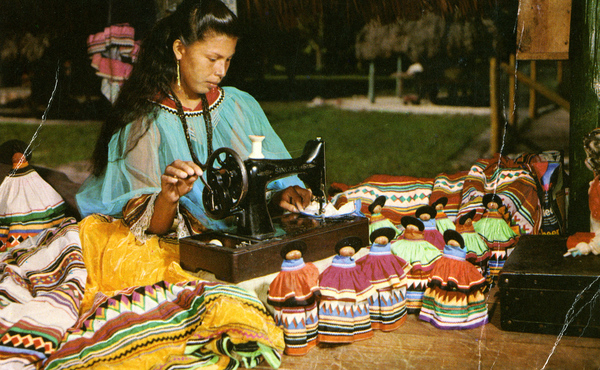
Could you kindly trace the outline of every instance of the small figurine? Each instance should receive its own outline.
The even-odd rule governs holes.
[[[0,145],[0,163],[12,165],[12,169],[6,176],[0,185],[0,252],[13,248],[28,238],[35,235],[43,230],[57,226],[65,219],[66,203],[57,191],[41,177],[35,169],[29,165],[30,155],[24,155],[27,151],[27,144],[19,140],[9,140]]]
[[[377,292],[369,280],[362,272],[360,266],[357,266],[353,257],[362,247],[362,240],[358,237],[348,237],[339,241],[334,248],[337,254],[333,259],[332,265],[323,271],[320,277],[320,292],[318,338],[319,343],[348,343],[371,338],[373,335],[368,298]]]
[[[369,229],[369,234],[375,230],[382,227],[388,227],[393,228],[396,232],[394,238],[401,234],[401,230],[400,230],[387,218],[382,214],[382,209],[387,199],[384,195],[378,197],[369,205],[368,209],[371,214],[370,218]]]
[[[483,276],[487,276],[488,272],[487,266],[491,253],[487,245],[480,235],[475,230],[473,226],[473,219],[476,214],[476,210],[474,209],[459,218],[456,229],[461,235],[464,241],[464,245],[466,252],[466,260],[477,266]]]
[[[434,202],[430,205],[436,210],[435,222],[436,226],[439,232],[443,234],[446,230],[451,229],[455,229],[455,225],[450,219],[444,211],[444,209],[448,202],[448,197],[440,197]]]
[[[491,256],[488,263],[489,269],[489,275],[492,283],[496,280],[505,262],[508,255],[507,250],[511,249],[517,241],[519,235],[510,227],[509,223],[499,209],[502,205],[502,200],[497,194],[486,194],[482,200],[483,205],[486,210],[481,219],[473,223],[474,228],[477,233],[481,235],[491,252]]]
[[[302,257],[307,245],[301,241],[297,241],[288,244],[282,248],[280,253],[283,259],[281,271],[275,278],[269,287],[267,302],[274,307],[274,318],[277,325],[283,328],[285,345],[285,355],[304,355],[318,343],[317,333],[318,323],[318,312],[317,301],[319,294],[318,282],[319,272],[316,266],[312,263],[305,263]]]
[[[370,236],[371,246],[368,254],[357,260],[356,264],[360,266],[363,274],[368,278],[377,292],[369,298],[369,308],[373,330],[391,331],[397,329],[406,319],[406,273],[411,267],[405,260],[392,254],[391,250],[390,241],[395,235],[396,231],[392,228],[385,227],[375,230]]]
[[[443,257],[436,263],[428,279],[428,285],[423,298],[423,305],[418,319],[426,321],[441,329],[472,329],[488,323],[488,313],[484,295],[482,290],[485,286],[485,279],[474,265],[465,260],[466,253],[463,238],[456,230],[447,230],[444,234],[445,245]]]
[[[435,263],[442,255],[439,249],[434,246],[425,239],[423,232],[424,226],[420,219],[410,216],[405,216],[400,220],[405,229],[402,239],[395,242],[392,247],[392,253],[406,261],[410,264],[411,268],[407,274],[407,278],[408,282],[406,298],[407,302],[407,309],[409,313],[419,313],[422,303],[422,298],[427,285],[427,281],[429,274]]]
[[[436,209],[433,206],[425,205],[418,208],[415,213],[415,217],[421,220],[424,226],[424,234],[425,240],[427,240],[441,251],[443,251],[444,247],[443,235],[437,229],[435,220],[437,213]]]

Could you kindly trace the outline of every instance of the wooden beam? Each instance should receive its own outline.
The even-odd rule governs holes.
[[[514,126],[518,119],[517,115],[516,98],[516,86],[517,82],[516,75],[516,68],[515,55],[511,54],[509,58],[509,68],[514,72],[507,72],[509,82],[508,91],[508,125]]]
[[[498,73],[497,58],[490,58],[490,120],[491,126],[490,147],[490,151],[492,155],[499,152],[501,140],[500,110],[498,84]]]
[[[570,110],[570,102],[563,98],[557,93],[553,91],[547,87],[533,80],[528,76],[521,72],[512,70],[509,65],[505,63],[501,63],[500,67],[507,73],[515,73],[519,81],[523,83],[527,86],[536,90],[540,94],[544,96],[550,100],[554,102],[568,111]]]
[[[533,120],[537,117],[536,89],[530,87],[529,92],[529,118]],[[535,60],[530,61],[530,77],[532,81],[537,82],[537,65]]]
[[[600,0],[582,0],[573,2],[572,7],[571,32],[570,67],[571,73],[571,100],[574,104],[570,114],[569,176],[568,233],[590,231],[590,214],[588,198],[589,183],[593,178],[593,173],[585,165],[586,154],[583,147],[583,137],[599,125],[600,109],[600,103],[598,95],[594,89],[596,76],[600,75],[600,65],[598,61],[598,46],[600,42]]]

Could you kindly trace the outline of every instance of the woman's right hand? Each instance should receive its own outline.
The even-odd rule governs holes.
[[[173,203],[177,203],[180,197],[188,193],[192,190],[194,183],[203,173],[202,169],[198,165],[191,161],[176,160],[167,166],[161,177],[161,192],[165,199]]]

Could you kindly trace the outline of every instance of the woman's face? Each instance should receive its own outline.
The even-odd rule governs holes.
[[[229,67],[231,59],[234,55],[237,42],[237,38],[233,38],[222,34],[208,34],[204,40],[195,42],[190,45],[186,46],[179,40],[174,41],[173,49],[180,66],[181,88],[174,86],[174,91],[186,93],[183,98],[189,100],[196,100],[200,99],[200,95],[206,93],[217,86],[225,76]]]

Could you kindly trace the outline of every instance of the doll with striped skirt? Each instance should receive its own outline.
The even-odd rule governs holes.
[[[474,229],[483,238],[491,252],[491,256],[488,262],[490,279],[493,283],[497,278],[508,256],[508,251],[513,248],[517,241],[519,236],[511,227],[504,214],[499,210],[504,207],[501,199],[498,195],[490,193],[483,196],[482,202],[486,210],[480,220],[474,222]]]
[[[331,266],[324,270],[320,277],[320,292],[318,338],[318,342],[337,343],[348,343],[371,338],[373,334],[371,322],[368,298],[377,292],[369,280],[362,272],[360,266],[356,265],[353,255],[362,248],[362,240],[358,237],[352,236],[340,240],[335,247],[336,255],[333,259]]]
[[[382,214],[382,210],[385,203],[387,199],[385,195],[380,195],[369,205],[368,209],[371,214],[369,221],[369,233],[370,233],[379,228],[384,227],[390,227],[396,230],[396,234],[394,238],[402,233],[389,219]]]
[[[431,270],[436,262],[442,255],[439,249],[434,246],[426,240],[423,233],[424,227],[423,223],[417,218],[410,216],[405,216],[400,220],[405,229],[402,239],[397,241],[392,244],[392,253],[398,256],[409,263],[411,267],[407,274],[407,307],[408,313],[418,313],[422,304],[422,298],[427,285],[427,279]]]
[[[318,283],[319,271],[313,263],[305,263],[302,256],[306,249],[306,244],[300,240],[286,245],[279,251],[283,259],[281,271],[275,278],[269,287],[267,302],[274,307],[274,315],[275,323],[283,329],[285,345],[285,355],[304,355],[318,343],[317,335],[318,321],[318,308],[317,304],[319,293]]]
[[[423,305],[418,319],[426,321],[441,329],[472,329],[488,323],[488,313],[484,295],[482,291],[485,286],[485,279],[473,264],[465,260],[466,253],[462,236],[456,230],[448,230],[443,234],[446,244],[442,258],[436,263],[430,274],[428,285],[423,298]]]
[[[398,328],[406,319],[406,272],[410,270],[410,265],[404,260],[391,253],[390,241],[395,235],[395,229],[384,227],[373,231],[370,236],[371,245],[368,254],[357,260],[356,264],[360,266],[362,272],[369,280],[377,292],[369,297],[369,308],[373,330],[392,331]]]
[[[475,230],[473,226],[473,219],[476,213],[475,208],[459,218],[457,222],[456,230],[460,233],[464,241],[464,246],[466,253],[466,260],[477,266],[484,277],[488,274],[488,270],[487,266],[491,253],[487,245],[480,235]]]

